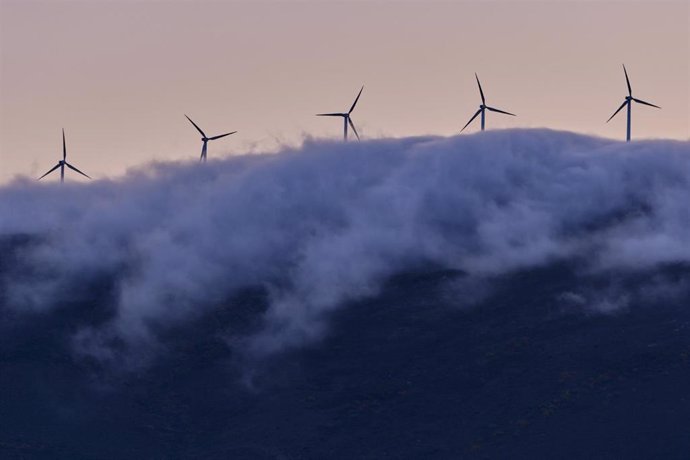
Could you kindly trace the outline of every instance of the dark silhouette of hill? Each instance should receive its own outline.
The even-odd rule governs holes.
[[[565,263],[491,279],[492,293],[471,307],[457,297],[456,283],[464,281],[463,273],[437,269],[418,270],[391,278],[380,293],[339,310],[332,319],[327,336],[315,344],[253,362],[227,340],[227,331],[249,332],[266,299],[261,289],[246,290],[231,300],[236,309],[219,309],[161,337],[165,352],[152,366],[136,371],[115,371],[73,356],[65,339],[77,324],[102,320],[91,302],[62,305],[48,316],[2,319],[0,451],[5,458],[549,458],[683,458],[690,449],[690,409],[686,389],[690,381],[690,317],[684,300],[629,305],[624,313],[587,315],[573,309],[560,293],[590,287],[639,285],[660,273],[585,278]],[[688,267],[671,266],[662,270],[666,280],[687,277]],[[101,303],[107,306],[108,288],[100,285]]]

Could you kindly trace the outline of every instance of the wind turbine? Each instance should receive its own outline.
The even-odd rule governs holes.
[[[623,67],[625,75],[628,91],[628,95],[623,103],[614,113],[607,121],[607,123],[622,109],[627,105],[627,131],[626,140],[628,143],[631,139],[631,111],[632,101],[645,105],[661,109],[660,107],[650,103],[637,99],[632,96],[632,91],[630,82],[628,76],[627,71],[623,63]]]
[[[344,121],[344,141],[347,141],[348,135],[348,124],[352,129],[356,136],[358,140],[360,139],[355,127],[350,116],[356,105],[360,97],[363,90],[363,85],[350,109],[347,113],[329,113],[317,114],[317,116],[343,117]]]
[[[199,132],[202,136],[201,139],[203,143],[201,152],[200,161],[206,161],[207,155],[207,147],[208,141],[218,139],[235,133],[238,131],[235,131],[224,134],[211,137],[207,137],[205,133],[201,129],[198,125],[196,125],[185,113],[185,116]]]
[[[504,114],[513,116],[517,115],[495,108],[486,105],[484,94],[479,80],[476,72],[475,75],[478,85],[482,102],[479,109],[462,129],[461,132],[480,114],[481,114],[481,130],[484,131],[485,129],[485,110]]]
[[[90,179],[90,177],[78,169],[67,162],[66,159],[67,152],[66,151],[66,146],[64,129],[62,130],[63,144],[63,159],[58,162],[56,166],[55,166],[38,179],[39,180],[46,176],[60,167],[60,180],[62,184],[64,181],[64,174],[65,166],[82,175]]]

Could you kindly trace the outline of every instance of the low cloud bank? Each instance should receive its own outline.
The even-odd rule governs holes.
[[[86,184],[39,184],[27,178],[0,188],[0,241],[7,252],[0,264],[0,309],[15,315],[43,315],[76,300],[89,302],[89,285],[100,278],[108,280],[114,303],[106,321],[76,331],[72,340],[77,351],[108,360],[120,354],[143,353],[155,349],[157,331],[181,324],[215,308],[234,308],[227,300],[242,289],[261,285],[270,295],[261,330],[245,340],[246,349],[258,354],[270,353],[317,338],[323,333],[330,313],[347,301],[375,293],[383,281],[393,274],[426,264],[461,270],[470,276],[489,277],[565,259],[580,259],[587,271],[646,270],[662,264],[690,264],[690,142],[640,141],[628,144],[568,133],[545,130],[506,130],[449,138],[427,137],[376,140],[358,143],[308,142],[302,147],[270,155],[245,155],[206,163],[154,164],[113,181],[96,181]],[[587,296],[570,292],[566,300],[575,306]]]

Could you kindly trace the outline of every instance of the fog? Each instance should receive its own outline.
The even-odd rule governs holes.
[[[286,148],[276,154],[235,156],[199,162],[150,164],[113,181],[72,182],[69,173],[64,185],[20,178],[0,189],[0,238],[6,251],[4,267],[0,271],[0,309],[27,318],[57,311],[72,302],[100,302],[91,292],[96,281],[106,279],[112,291],[111,306],[103,320],[73,332],[73,351],[107,361],[134,357],[144,360],[158,351],[158,334],[215,309],[234,309],[233,294],[257,286],[268,291],[268,307],[262,314],[260,329],[241,341],[248,353],[263,355],[311,343],[327,333],[330,314],[352,301],[374,294],[391,275],[430,265],[461,271],[467,279],[485,279],[562,260],[578,260],[584,272],[641,271],[662,265],[690,262],[690,143],[677,141],[643,141],[627,143],[550,130],[504,130],[452,137],[423,137],[343,143],[308,139],[301,148]],[[625,307],[631,295],[649,296],[665,290],[658,280],[651,287],[592,300],[592,293],[563,293],[563,303],[609,313]],[[477,293],[469,282],[467,298]],[[461,284],[452,295],[464,296]]]

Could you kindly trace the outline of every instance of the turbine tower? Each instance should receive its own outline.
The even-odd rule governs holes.
[[[627,105],[627,129],[626,140],[628,143],[631,139],[631,111],[632,101],[645,105],[653,107],[660,109],[660,107],[650,103],[637,99],[632,96],[632,91],[630,82],[628,76],[627,71],[623,63],[623,67],[625,75],[628,91],[628,95],[623,103],[613,114],[607,121],[607,123],[622,109]]]
[[[59,168],[60,168],[60,180],[62,184],[64,181],[64,176],[65,166],[82,175],[90,179],[90,177],[66,161],[66,154],[67,156],[66,147],[64,128],[62,131],[63,143],[63,159],[58,162],[56,166],[55,166],[39,178],[38,180],[40,180],[52,172]]]
[[[481,130],[484,131],[485,129],[485,110],[504,114],[513,116],[517,115],[495,108],[486,105],[485,97],[479,80],[477,74],[475,73],[476,78],[482,102],[480,106],[478,111],[473,115],[466,125],[462,128],[461,132],[479,115],[481,114]]]
[[[347,113],[329,113],[317,114],[317,116],[343,117],[344,121],[344,141],[347,141],[348,137],[348,125],[351,127],[356,136],[358,140],[360,139],[355,127],[350,116],[354,109],[360,97],[363,90],[363,85],[350,109]]]
[[[224,134],[211,137],[207,137],[205,133],[201,129],[198,125],[196,125],[185,113],[185,116],[198,131],[202,135],[201,139],[203,143],[201,152],[200,161],[206,161],[207,155],[207,147],[208,141],[218,139],[235,133],[238,131],[235,131]]]

